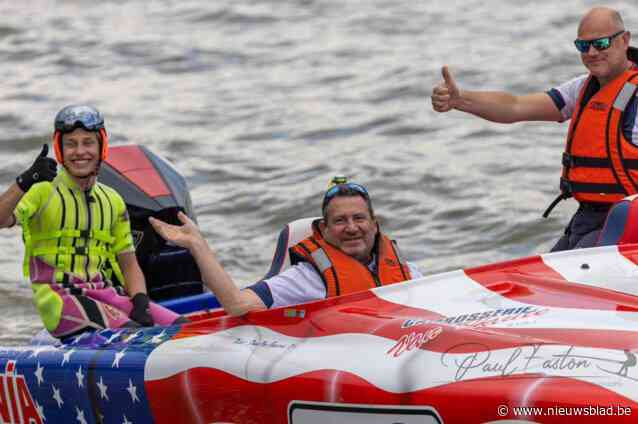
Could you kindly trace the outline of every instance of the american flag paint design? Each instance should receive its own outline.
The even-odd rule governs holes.
[[[0,381],[0,390],[4,390],[4,396],[0,394],[0,423],[76,423],[81,424],[98,423],[140,424],[154,422],[149,409],[144,387],[144,365],[148,355],[154,348],[172,337],[178,328],[157,328],[141,330],[106,330],[77,337],[66,345],[44,345],[18,349],[0,349],[0,369],[13,368],[11,372],[6,371]],[[22,394],[24,402],[14,402],[13,388],[17,379],[23,380],[27,385]],[[33,399],[35,413],[27,407],[28,399]]]
[[[572,422],[574,417],[497,415],[497,407],[608,406],[623,406],[638,414],[638,297],[638,247],[623,246],[556,253],[438,275],[342,297],[237,317],[199,315],[194,323],[177,327],[115,332],[104,331],[63,346],[37,346],[0,352],[0,363],[5,393],[21,384],[12,382],[22,377],[35,406],[31,409],[24,389],[16,395],[5,394],[7,409],[0,405],[0,417],[5,422],[17,422],[38,412],[33,422],[124,423],[246,423],[303,424],[347,418],[353,422],[417,422],[476,423],[519,419],[547,423]],[[635,422],[636,416],[579,416],[578,422]]]

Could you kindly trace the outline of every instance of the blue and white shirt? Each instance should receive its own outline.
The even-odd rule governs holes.
[[[321,277],[310,263],[306,262],[301,262],[283,271],[279,274],[248,287],[250,289],[258,295],[265,305],[269,308],[281,307],[303,303],[326,298],[326,287]],[[414,264],[407,262],[411,275],[412,279],[416,279],[424,277]],[[376,261],[374,260],[367,266],[372,272],[376,271]]]

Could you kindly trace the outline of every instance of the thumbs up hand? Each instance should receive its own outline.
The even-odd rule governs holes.
[[[455,81],[447,66],[442,66],[442,74],[444,81],[440,84],[434,87],[432,93],[431,98],[433,109],[438,112],[446,112],[458,106],[461,101],[460,91],[457,86]]]
[[[57,174],[57,166],[54,159],[47,157],[48,153],[48,145],[44,144],[40,153],[30,168],[16,178],[16,182],[20,189],[25,192],[29,190],[32,185],[38,182],[45,181],[50,181],[54,179]]]

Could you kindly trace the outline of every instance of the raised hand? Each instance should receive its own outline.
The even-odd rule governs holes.
[[[199,230],[193,221],[186,216],[183,212],[178,212],[178,219],[184,225],[173,225],[149,216],[149,221],[157,233],[163,238],[179,246],[189,249],[199,242],[204,240]]]
[[[452,75],[447,66],[442,66],[442,74],[444,81],[440,84],[434,87],[432,93],[431,98],[433,109],[438,112],[446,112],[456,107],[461,102],[460,92]]]
[[[57,165],[55,160],[47,157],[48,153],[48,145],[44,144],[40,153],[29,169],[25,171],[16,178],[16,182],[20,189],[25,192],[29,190],[33,184],[43,181],[50,181],[54,179],[57,174]]]

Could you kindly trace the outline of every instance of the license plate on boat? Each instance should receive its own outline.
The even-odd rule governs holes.
[[[433,408],[420,406],[416,407],[407,407],[387,405],[373,405],[339,404],[312,402],[292,402],[289,407],[289,424],[341,424],[345,423],[352,424],[438,424],[443,422]]]

